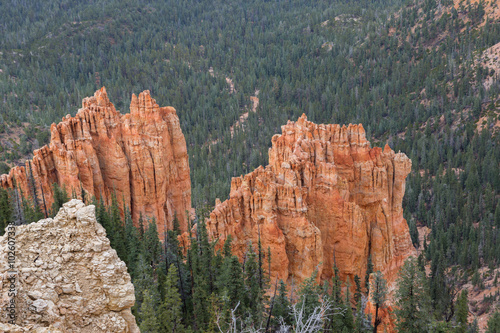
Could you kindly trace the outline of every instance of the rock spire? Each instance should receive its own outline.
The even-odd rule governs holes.
[[[175,214],[179,218],[181,229],[187,230],[187,217],[191,211],[191,199],[190,172],[186,144],[175,109],[171,107],[159,107],[148,91],[132,96],[129,114],[120,114],[109,100],[105,87],[95,92],[94,96],[83,99],[82,105],[75,117],[65,116],[59,124],[51,124],[51,143],[35,151],[33,160],[26,163],[26,167],[15,167],[7,175],[0,175],[0,186],[11,189],[15,181],[24,194],[33,193],[29,189],[29,163],[35,180],[40,203],[42,203],[42,192],[45,198],[45,205],[49,209],[54,200],[53,183],[66,188],[67,192],[81,198],[83,188],[89,198],[93,196],[103,199],[109,204],[114,193],[121,206],[129,206],[136,224],[140,215],[156,218],[159,232],[161,235],[165,226],[170,228]]]
[[[233,236],[233,252],[242,259],[250,241],[256,245],[260,234],[262,248],[271,248],[271,275],[296,285],[311,275],[317,267],[320,278],[324,280],[332,278],[334,261],[338,267],[343,281],[350,277],[351,284],[356,274],[364,281],[369,256],[376,270],[382,271],[387,280],[394,281],[398,270],[405,258],[414,253],[407,223],[403,216],[402,201],[405,190],[405,179],[411,169],[411,162],[404,153],[396,153],[388,146],[371,148],[362,125],[345,126],[310,123],[304,114],[295,122],[290,121],[282,127],[282,134],[273,136],[272,146],[269,150],[269,166],[261,167],[246,175],[232,179],[229,199],[223,202],[218,201],[207,223],[208,234],[222,245],[229,234]]]

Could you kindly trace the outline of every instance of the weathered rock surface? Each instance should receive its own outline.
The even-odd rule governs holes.
[[[35,223],[16,227],[14,271],[17,271],[15,284],[16,325],[9,325],[8,311],[2,311],[0,318],[0,330],[7,332],[133,332],[139,332],[135,319],[130,310],[135,301],[134,290],[125,263],[118,258],[116,251],[111,248],[104,229],[96,220],[94,205],[85,206],[80,200],[72,200],[63,206],[54,219],[45,219]],[[0,307],[5,310],[11,299],[9,294],[11,271],[8,260],[8,234],[0,238]]]
[[[403,217],[402,200],[405,189],[405,179],[411,169],[411,162],[404,153],[396,153],[387,146],[383,150],[379,147],[371,148],[362,125],[351,125],[347,126],[314,124],[303,115],[297,122],[290,122],[282,128],[282,134],[272,137],[272,146],[269,151],[269,166],[261,167],[246,175],[232,179],[230,198],[222,203],[218,201],[206,225],[212,239],[219,239],[219,245],[223,243],[230,233],[233,238],[233,252],[242,259],[250,241],[256,244],[260,233],[263,249],[271,248],[271,275],[291,283],[292,277],[295,285],[311,275],[317,266],[320,279],[331,279],[333,272],[334,259],[339,267],[342,281],[349,277],[352,282],[355,275],[365,277],[368,257],[371,256],[375,271],[380,270],[389,282],[394,281],[398,270],[405,258],[414,253],[407,223]]]
[[[66,116],[59,124],[53,124],[51,128],[51,143],[35,151],[31,166],[41,204],[43,194],[47,208],[54,202],[52,184],[57,183],[65,187],[69,194],[75,193],[81,198],[81,187],[90,196],[103,197],[106,203],[110,203],[113,191],[121,204],[123,199],[130,209],[136,224],[141,213],[145,216],[156,217],[159,233],[163,234],[164,226],[170,226],[176,213],[184,231],[187,227],[187,212],[191,212],[191,197],[190,174],[186,144],[175,109],[171,107],[159,107],[148,91],[141,92],[138,97],[132,95],[130,114],[120,114],[109,100],[104,86],[92,96],[84,99],[81,108],[75,117]],[[29,190],[28,162],[26,167],[14,167],[9,174],[0,176],[0,186],[13,188],[14,179],[25,194],[33,192]]]

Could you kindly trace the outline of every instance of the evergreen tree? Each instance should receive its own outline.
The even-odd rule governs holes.
[[[357,305],[360,302],[362,294],[361,281],[361,280],[357,274],[356,274],[354,278],[355,285],[355,289],[354,300]]]
[[[416,257],[410,257],[405,262],[399,273],[397,281],[397,288],[395,293],[396,305],[394,312],[396,316],[396,329],[400,332],[416,333],[429,331],[430,323],[430,318],[429,314],[431,310],[429,294],[424,273],[420,270]]]
[[[133,271],[136,273],[132,275],[136,298],[136,302],[131,311],[137,316],[140,308],[143,302],[144,292],[148,289],[150,293],[158,291],[157,285],[153,277],[153,269],[150,264],[146,260],[144,256],[144,251],[141,251],[138,256],[137,262]]]
[[[229,234],[226,239],[223,246],[223,251],[222,251],[224,258],[228,258],[232,257],[232,243],[231,245],[232,240],[232,236]]]
[[[467,290],[463,290],[459,297],[458,296],[457,305],[457,312],[456,316],[457,328],[457,332],[460,333],[465,333],[467,332],[468,324],[468,315],[469,311],[468,304],[468,294]]]
[[[144,258],[154,270],[160,262],[162,250],[162,246],[160,242],[157,229],[156,221],[154,218],[149,221],[148,227],[144,234],[144,240],[143,240],[145,252],[144,253]]]
[[[173,263],[168,270],[165,286],[165,297],[159,309],[159,319],[160,329],[158,332],[166,333],[175,332],[184,332],[184,327],[182,323],[182,303],[178,288],[179,282],[177,269]]]
[[[357,333],[367,333],[372,332],[371,317],[365,313],[366,303],[367,305],[367,299],[365,296],[361,296],[361,297],[358,303],[357,303],[355,320],[354,327],[354,332]]]
[[[159,304],[159,295],[155,287],[151,289],[145,289],[143,293],[143,300],[142,304],[140,308],[140,325],[139,325],[141,332],[148,333],[156,333],[160,332],[160,324],[159,324],[157,311]]]
[[[347,278],[346,285],[345,301],[344,308],[346,309],[343,320],[343,328],[348,332],[352,332],[354,329],[354,318],[352,309],[351,305],[350,288],[349,278]]]
[[[500,331],[500,312],[497,311],[491,315],[488,321],[488,328],[486,332],[487,333],[499,333]]]
[[[226,290],[227,294],[227,298],[226,302],[229,309],[234,309],[238,303],[243,299],[243,288],[244,286],[243,273],[237,256],[233,256],[224,258],[222,273],[218,282],[219,286],[219,290]]]
[[[210,320],[209,307],[209,302],[210,296],[214,289],[213,277],[213,247],[208,240],[205,224],[204,222],[198,222],[197,225],[196,237],[191,238],[191,247],[188,254],[188,260],[191,271],[191,292],[193,304],[193,310],[195,315],[196,329],[206,330]],[[238,287],[242,288],[242,284]]]
[[[307,318],[313,313],[314,309],[320,306],[320,300],[319,296],[320,292],[320,289],[316,282],[318,272],[316,268],[309,278],[305,279],[302,283],[299,289],[298,294],[299,298],[298,303],[298,308],[304,307],[304,317]]]
[[[109,218],[108,223],[106,227],[107,235],[110,240],[111,247],[115,249],[120,259],[127,261],[127,252],[125,236],[125,228],[122,220],[120,211],[118,201],[115,194],[113,192],[112,196],[111,205],[109,208]]]
[[[52,188],[53,186],[54,203],[53,201],[51,212],[51,216],[55,216],[64,203],[65,203],[70,200],[66,190],[66,189],[63,185],[62,189],[57,183],[53,183]]]
[[[1,188],[0,189],[0,232],[3,234],[8,224],[12,222],[12,218],[13,212],[12,206],[8,190]]]
[[[287,288],[285,283],[280,279],[279,283],[277,296],[274,301],[273,311],[272,316],[273,314],[273,327],[277,328],[280,322],[280,318],[282,318],[284,323],[290,325],[292,320],[290,313],[290,308],[291,304],[287,296]]]
[[[341,294],[342,290],[342,285],[340,277],[340,272],[335,262],[333,268],[332,287],[332,293],[331,297],[334,304],[337,305],[343,303],[342,297]]]
[[[139,221],[138,220],[139,228],[139,234],[140,240],[143,240],[143,237],[145,232],[144,223],[144,219],[142,213],[143,212],[140,212]]]
[[[258,237],[258,272],[259,284],[259,288],[262,289],[264,288],[263,267],[263,253],[261,239],[260,230],[260,226],[259,224]]]
[[[377,333],[377,329],[381,322],[381,318],[379,316],[379,309],[384,308],[386,300],[387,294],[387,288],[386,281],[383,277],[382,272],[378,271],[374,274],[373,283],[370,288],[372,289],[371,293],[372,297],[371,301],[375,307],[375,315],[374,322],[373,333]]]
[[[135,273],[133,269],[136,265],[136,264],[140,250],[140,244],[139,233],[138,229],[134,226],[132,218],[130,211],[128,207],[124,207],[125,228],[124,232],[125,240],[126,256],[124,260],[127,264],[130,274],[133,276]]]
[[[262,318],[262,307],[261,309],[263,299],[262,298],[263,294],[260,288],[260,272],[258,259],[256,254],[253,250],[251,242],[248,247],[246,255],[246,259],[244,268],[245,296],[245,305],[252,317],[252,321],[255,323],[261,322]]]
[[[21,204],[25,223],[35,222],[43,218],[43,214],[39,209],[39,207],[35,206],[30,198],[25,198],[21,191],[21,198],[22,196]]]
[[[369,254],[367,262],[367,267],[365,279],[365,285],[367,292],[368,293],[369,293],[370,283],[369,284],[370,274],[373,273],[373,265],[371,257]]]
[[[47,213],[45,209],[44,213],[42,213],[42,208],[39,202],[38,190],[36,185],[36,181],[33,174],[31,163],[31,161],[28,161],[28,168],[27,172],[28,180],[28,186],[31,193],[30,194],[32,199],[31,204],[33,206],[33,210],[35,214],[35,216],[31,219],[34,221],[38,221],[38,219],[42,218],[47,217]]]

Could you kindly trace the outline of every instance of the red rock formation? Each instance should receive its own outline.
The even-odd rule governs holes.
[[[210,237],[222,244],[230,233],[233,238],[233,252],[242,259],[250,240],[257,245],[259,231],[263,248],[271,248],[271,276],[297,284],[311,275],[317,266],[321,279],[331,279],[334,259],[344,281],[349,276],[351,283],[355,275],[365,277],[368,257],[371,255],[375,270],[380,270],[389,282],[394,281],[398,270],[405,258],[414,253],[407,223],[403,217],[402,200],[405,189],[405,179],[411,169],[411,162],[404,153],[396,153],[386,145],[383,151],[380,147],[371,148],[362,125],[351,125],[347,126],[314,124],[303,115],[297,122],[290,122],[282,128],[282,134],[272,137],[272,147],[269,151],[269,164],[266,168],[260,167],[247,175],[232,179],[230,198],[222,203],[218,201],[206,224]]]
[[[81,186],[90,196],[103,197],[109,204],[113,191],[121,204],[123,199],[130,209],[136,223],[141,213],[145,216],[156,217],[159,231],[161,235],[165,224],[169,227],[176,213],[183,230],[187,229],[187,214],[191,209],[190,174],[186,144],[175,109],[171,107],[159,107],[148,91],[141,92],[138,97],[133,94],[129,114],[120,114],[109,100],[104,86],[92,96],[84,99],[81,108],[75,117],[65,116],[59,124],[51,124],[51,143],[35,151],[31,166],[39,195],[43,192],[48,208],[54,202],[52,184],[57,183],[65,187],[70,194],[74,192],[81,198]],[[24,193],[31,193],[28,188],[27,167],[14,167],[9,174],[0,176],[0,185],[5,188],[12,187],[14,178]]]

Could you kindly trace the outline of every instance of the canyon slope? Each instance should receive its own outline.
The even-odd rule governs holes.
[[[271,276],[296,285],[312,274],[317,268],[319,278],[323,280],[332,278],[334,262],[338,266],[343,282],[349,277],[352,284],[355,275],[364,278],[370,256],[375,270],[380,270],[389,282],[393,282],[405,259],[415,253],[406,221],[403,217],[402,201],[405,190],[405,180],[411,169],[411,161],[404,153],[396,153],[388,146],[371,148],[362,125],[345,126],[310,123],[304,114],[296,122],[289,121],[282,129],[282,134],[273,136],[272,146],[269,150],[269,166],[261,167],[246,175],[232,179],[229,199],[223,202],[218,201],[207,222],[207,228],[211,239],[219,239],[219,247],[231,234],[234,253],[243,259],[250,241],[256,246],[260,235],[263,250],[271,249]]]
[[[139,333],[139,329],[130,310],[135,302],[134,287],[131,282],[125,263],[118,258],[116,251],[112,249],[103,227],[96,221],[94,205],[85,206],[80,200],[73,199],[62,207],[54,219],[45,219],[35,223],[15,227],[14,242],[8,233],[0,238],[0,301],[2,309],[6,309],[14,299],[15,311],[2,311],[0,318],[0,331],[5,332],[117,332]],[[15,325],[9,322],[11,313],[16,314]],[[11,259],[11,246],[15,247],[15,258]],[[10,288],[16,291],[16,296],[11,299]],[[14,231],[7,228],[7,232]],[[11,271],[18,271],[14,275]]]
[[[148,91],[132,96],[129,114],[120,114],[109,100],[104,86],[92,96],[84,99],[82,105],[75,117],[65,116],[59,124],[51,124],[51,143],[35,151],[33,160],[27,162],[25,167],[15,167],[6,175],[0,176],[0,186],[12,189],[15,181],[24,194],[33,193],[31,186],[30,168],[33,177],[40,203],[45,199],[42,209],[49,208],[55,200],[52,185],[56,183],[65,188],[69,194],[75,193],[81,199],[83,189],[87,197],[101,198],[109,204],[114,193],[121,207],[123,203],[130,208],[134,220],[136,224],[141,214],[145,217],[155,217],[160,235],[162,235],[164,227],[171,227],[175,214],[179,219],[182,231],[187,229],[187,218],[191,211],[191,195],[190,172],[186,144],[175,109],[171,107],[159,107]]]

